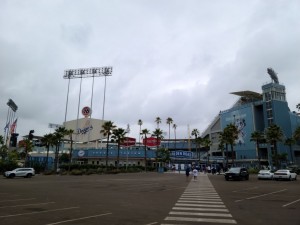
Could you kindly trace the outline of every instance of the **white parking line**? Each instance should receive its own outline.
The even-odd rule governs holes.
[[[178,217],[166,217],[165,221],[166,220],[172,220],[179,221],[196,222],[202,222],[219,223],[223,223],[236,224],[236,221],[231,219],[220,219],[204,218],[194,218]]]
[[[4,200],[0,201],[1,202],[6,202],[19,201],[25,201],[30,200],[34,200],[37,198],[30,198],[26,199],[18,199],[8,200]]]
[[[78,219],[73,219],[62,221],[57,222],[48,224],[45,225],[52,225],[65,223],[77,221],[82,220],[93,218],[98,217],[104,216],[112,214],[113,213],[104,213],[106,214],[101,214],[92,216],[77,218]]]
[[[251,197],[239,200],[234,201],[236,202],[240,202],[244,200],[248,200],[257,198],[269,195],[281,192],[285,191],[288,189],[284,189],[279,191],[268,193],[261,195]]]
[[[10,215],[0,216],[0,218],[16,217],[18,216],[29,215],[42,213],[53,212],[58,211],[67,210],[79,208],[81,207],[68,207],[70,208],[65,208],[57,209],[49,210],[34,212],[26,213],[18,214],[14,214]]]
[[[300,201],[300,199],[296,200],[287,204],[286,204],[281,207],[285,207],[295,203],[299,201]]]
[[[1,206],[0,208],[8,208],[21,207],[32,206],[39,205],[52,204],[56,202],[44,202],[46,203],[41,203],[27,204],[21,205],[7,206]]]

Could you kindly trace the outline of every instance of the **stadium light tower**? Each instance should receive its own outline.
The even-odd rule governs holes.
[[[105,103],[106,85],[106,77],[112,75],[112,67],[91,67],[93,68],[88,68],[72,69],[66,70],[65,69],[63,78],[65,79],[69,79],[68,85],[67,96],[66,104],[65,117],[65,123],[66,121],[68,104],[69,92],[70,80],[79,78],[81,79],[80,84],[79,97],[78,106],[77,119],[76,132],[77,134],[78,126],[78,120],[79,114],[80,100],[81,92],[82,78],[88,78],[92,77],[93,79],[92,86],[91,107],[92,110],[93,91],[94,83],[94,78],[97,77],[105,77],[104,90],[103,106],[102,115],[102,123],[103,125],[105,107]],[[102,143],[102,138],[101,141]]]

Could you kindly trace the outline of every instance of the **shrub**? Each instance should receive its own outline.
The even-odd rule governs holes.
[[[83,175],[83,171],[76,169],[75,169],[71,171],[70,174],[71,175]]]

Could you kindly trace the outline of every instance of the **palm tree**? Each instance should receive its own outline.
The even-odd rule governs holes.
[[[278,126],[275,124],[271,124],[266,130],[266,139],[269,144],[270,142],[270,145],[273,145],[273,150],[272,152],[274,156],[276,156],[278,154],[277,151],[277,143],[278,141],[282,141],[283,135],[282,129]],[[278,168],[279,164],[278,157],[274,157],[276,159],[275,162],[276,167]]]
[[[99,132],[102,133],[103,133],[104,136],[107,136],[106,154],[106,169],[108,166],[108,153],[109,143],[109,139],[112,133],[112,132],[116,127],[113,123],[112,121],[106,121],[102,126],[103,129]]]
[[[58,167],[59,158],[59,154],[61,143],[63,139],[63,138],[66,134],[67,133],[67,129],[64,127],[60,127],[56,129],[55,130],[53,140],[55,147],[55,155],[54,166],[54,170],[57,171]]]
[[[0,145],[2,146],[4,143],[4,139],[2,135],[0,135]]]
[[[256,156],[258,159],[259,169],[261,168],[261,164],[260,159],[261,157],[259,145],[264,139],[264,137],[262,133],[258,131],[253,131],[255,132],[251,133],[251,136],[250,141],[254,141],[256,144]]]
[[[141,133],[139,134],[144,135],[145,145],[144,155],[145,167],[145,173],[147,170],[147,157],[146,153],[147,149],[147,135],[151,133],[150,132],[148,129],[143,129]]]
[[[42,137],[41,141],[43,145],[45,145],[47,151],[45,163],[44,168],[45,171],[47,169],[48,165],[49,152],[50,146],[53,146],[54,144],[54,136],[51,132],[50,134],[47,134]]]
[[[119,169],[119,155],[120,147],[121,143],[125,140],[126,133],[128,133],[124,130],[126,129],[121,128],[117,128],[112,131],[112,137],[111,137],[113,141],[117,142],[117,150],[118,148],[117,155],[117,169]]]
[[[295,139],[291,138],[286,138],[288,139],[285,139],[284,145],[290,146],[289,147],[291,157],[291,161],[293,164],[294,159],[293,161],[293,157],[292,144],[293,146],[296,142]]]
[[[297,127],[293,134],[293,138],[297,141],[300,141],[300,126],[298,127]]]
[[[157,145],[156,143],[157,148],[156,153],[156,158],[157,160],[157,155],[159,147],[158,141],[162,139],[163,139],[163,131],[160,129],[158,128],[153,131],[152,136],[156,137],[156,141]]]
[[[235,142],[238,138],[238,131],[236,126],[232,124],[228,124],[224,129],[223,133],[225,133],[225,139],[226,143],[230,144],[231,148],[231,154],[232,160],[232,164],[234,164],[234,150],[233,146],[235,145]]]
[[[211,140],[208,138],[203,138],[201,141],[202,144],[207,151],[208,152],[210,147],[212,144]],[[208,157],[208,161],[209,163],[209,159]],[[209,155],[208,153],[207,155]]]
[[[225,146],[226,156],[226,168],[228,168],[228,144],[226,134],[227,133],[221,132],[219,134],[219,142],[218,149],[220,149],[222,153],[222,157],[224,152],[224,148]]]
[[[70,139],[70,147],[69,158],[69,162],[68,171],[70,171],[71,167],[72,160],[73,144],[73,138],[74,130],[70,129],[68,130],[66,130],[65,135],[68,135]]]
[[[177,142],[176,138],[177,140],[176,133],[177,125],[175,124],[173,124],[174,133],[175,141],[175,157],[176,155],[176,140]]]
[[[160,117],[156,117],[155,122],[157,123],[157,127],[159,130],[159,125],[161,122],[161,118]]]
[[[198,150],[196,142],[196,140],[198,137],[200,133],[198,129],[193,129],[191,133],[191,137],[192,136],[196,137],[194,138],[194,142],[196,147],[196,153],[198,159]]]
[[[170,127],[173,122],[173,119],[169,117],[168,117],[166,121],[166,122],[169,126],[169,136],[168,145],[168,149],[169,149],[170,135]]]
[[[28,163],[28,154],[33,150],[33,146],[32,141],[28,139],[24,139],[23,142],[20,143],[20,147],[24,148],[25,157],[24,166],[25,167],[29,165],[27,165]]]
[[[140,118],[138,121],[138,125],[140,126],[139,137],[139,146],[141,143],[141,127],[143,124],[143,122]]]

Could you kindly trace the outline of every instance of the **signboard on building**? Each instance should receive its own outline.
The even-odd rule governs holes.
[[[145,145],[149,147],[152,147],[159,146],[161,142],[161,140],[154,137],[148,137],[150,138],[143,139],[143,145]]]
[[[171,151],[171,156],[172,158],[185,159],[183,158],[187,159],[191,159],[193,155],[194,154],[190,151]]]
[[[123,146],[134,146],[136,143],[136,139],[134,138],[128,137],[127,136],[121,144]]]

